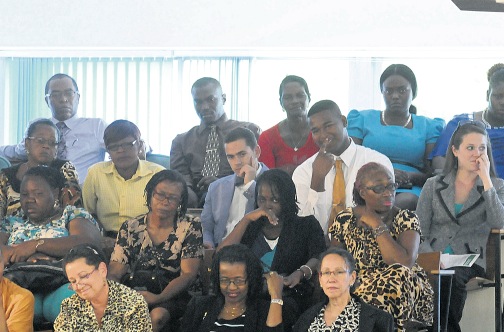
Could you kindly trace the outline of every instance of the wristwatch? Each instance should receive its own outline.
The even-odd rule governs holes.
[[[37,242],[35,249],[35,251],[39,251],[37,250],[39,246],[43,245],[45,243],[44,239],[39,239]]]
[[[281,299],[271,299],[271,303],[275,303],[280,305],[283,306],[283,300]]]

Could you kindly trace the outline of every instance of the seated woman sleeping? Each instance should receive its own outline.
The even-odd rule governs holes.
[[[100,243],[101,236],[98,225],[89,213],[83,209],[69,205],[65,207],[60,206],[60,197],[65,187],[65,179],[58,169],[45,166],[37,166],[27,171],[22,180],[20,190],[21,207],[25,217],[12,216],[5,219],[0,228],[0,246],[5,264],[43,259],[48,260],[60,260],[75,244],[90,243]],[[43,308],[43,313],[38,310],[34,313],[36,318],[43,316],[47,320],[53,322],[59,312],[61,301],[74,293],[63,286],[49,294],[35,294],[36,300],[36,308]]]
[[[163,285],[163,290],[158,294],[145,290],[138,290],[148,303],[154,331],[160,331],[170,320],[182,317],[186,306],[190,299],[188,288],[196,278],[203,255],[203,243],[201,223],[199,218],[186,214],[188,198],[188,191],[186,183],[181,174],[172,170],[164,170],[157,173],[150,179],[145,188],[146,205],[149,211],[148,213],[124,222],[120,229],[109,267],[110,278],[115,281],[120,282],[131,268],[146,270],[153,270],[159,265],[166,278],[167,284]]]

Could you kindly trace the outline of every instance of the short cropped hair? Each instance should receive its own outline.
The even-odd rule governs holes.
[[[257,142],[256,138],[254,134],[250,129],[243,127],[239,127],[234,129],[225,136],[224,143],[226,144],[237,141],[237,140],[244,139],[246,143],[246,145],[250,147],[251,149],[255,149],[257,146]]]
[[[54,75],[46,82],[45,89],[45,94],[48,94],[49,92],[49,86],[51,81],[53,80],[65,78],[69,78],[71,80],[75,90],[77,93],[79,90],[76,81],[70,76],[66,74],[62,73],[58,73]]]
[[[144,195],[145,193],[146,204],[150,211],[151,202],[154,189],[161,182],[166,180],[171,182],[180,184],[182,189],[180,204],[180,209],[178,219],[184,216],[187,210],[188,200],[188,191],[187,184],[184,178],[178,171],[174,170],[161,170],[153,175],[146,185]]]
[[[104,142],[106,147],[113,143],[130,136],[137,140],[137,143],[140,143],[141,135],[139,128],[133,123],[127,120],[119,119],[121,120],[116,120],[107,126],[104,132]]]
[[[202,77],[194,82],[191,88],[191,91],[195,90],[193,89],[204,87],[210,84],[214,85],[215,86],[221,91],[222,91],[222,88],[220,83],[217,79],[210,77]]]
[[[325,111],[329,111],[335,115],[337,116],[341,116],[342,115],[338,105],[333,101],[331,100],[321,100],[312,105],[312,106],[308,112],[308,117],[310,117],[320,112]]]
[[[27,171],[23,177],[23,182],[26,178],[30,177],[39,177],[46,181],[52,189],[56,189],[60,190],[65,187],[65,183],[66,181],[64,177],[61,172],[57,169],[52,167],[44,166],[38,166],[31,168]]]
[[[94,245],[90,244],[81,244],[74,247],[67,253],[63,259],[62,263],[63,271],[66,277],[66,265],[75,261],[81,258],[84,258],[87,265],[93,266],[96,268],[98,268],[101,262],[108,264],[106,257],[102,250],[98,247]]]
[[[287,75],[282,81],[279,88],[279,97],[282,98],[283,92],[286,84],[294,82],[299,83],[304,89],[308,97],[308,100],[311,101],[311,96],[307,83],[304,78],[294,75]]]
[[[49,119],[38,119],[31,123],[30,124],[27,130],[25,138],[32,137],[34,132],[35,132],[38,127],[44,125],[52,127],[55,130],[56,134],[56,138],[59,142],[60,133],[59,130],[55,124]]]

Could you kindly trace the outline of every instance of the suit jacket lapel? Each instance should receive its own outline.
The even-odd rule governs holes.
[[[454,182],[454,178],[453,173],[448,174],[448,175],[440,177],[437,184],[436,193],[441,204],[446,213],[450,218],[453,222],[458,223],[457,219],[455,215],[455,195],[454,188],[455,190]]]

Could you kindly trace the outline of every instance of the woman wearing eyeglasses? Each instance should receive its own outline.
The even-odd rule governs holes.
[[[448,323],[449,331],[460,331],[459,323],[461,319],[466,297],[465,283],[472,278],[485,275],[486,245],[491,228],[504,228],[504,181],[497,177],[493,161],[491,144],[484,124],[478,121],[460,122],[451,138],[446,155],[446,162],[442,174],[428,180],[425,185],[421,194],[417,210],[423,235],[425,240],[421,248],[422,252],[439,251],[450,254],[468,254],[476,253],[481,255],[472,267],[454,267],[455,274],[451,290]],[[442,301],[441,310],[446,307],[446,302]]]
[[[147,304],[142,296],[130,288],[111,280],[107,280],[108,271],[104,254],[97,247],[84,244],[72,248],[63,260],[63,268],[71,287],[77,293],[66,299],[61,303],[61,311],[54,323],[54,332],[118,331],[125,332],[152,332],[152,327]]]
[[[111,280],[127,282],[123,278],[129,270],[153,270],[159,267],[164,274],[166,283],[159,294],[152,290],[139,290],[139,294],[143,295],[149,306],[154,332],[159,331],[171,320],[176,320],[183,315],[185,307],[189,301],[188,288],[196,278],[203,253],[203,241],[201,223],[199,219],[186,214],[188,199],[188,191],[186,183],[181,174],[172,170],[164,170],[155,174],[147,184],[145,188],[145,198],[144,202],[150,212],[124,222],[121,226],[109,267],[110,276]]]
[[[60,171],[50,167],[38,166],[30,169],[26,172],[21,183],[20,190],[21,207],[23,211],[23,216],[12,216],[4,219],[0,227],[0,244],[5,265],[18,262],[34,262],[38,260],[58,261],[76,244],[85,243],[99,243],[101,237],[98,225],[89,213],[83,209],[68,205],[63,207],[59,203],[65,184],[65,180]],[[55,290],[49,290],[43,294],[35,294],[35,321],[44,318],[52,323],[59,312],[59,306],[62,300],[72,294],[64,285]]]
[[[181,324],[181,332],[235,331],[240,332],[283,331],[282,308],[283,302],[282,298],[283,278],[275,272],[271,272],[263,276],[263,270],[260,262],[248,248],[241,244],[234,244],[224,248],[217,253],[213,260],[211,272],[211,283],[214,295],[198,297],[193,298],[189,304]],[[270,302],[259,298],[263,285],[263,278],[266,278],[267,287],[271,298]]]
[[[357,278],[357,274],[355,270],[355,261],[352,255],[344,249],[330,248],[320,256],[319,279],[319,283],[326,297],[324,301],[315,305],[303,313],[293,328],[294,332],[344,331],[381,332],[394,332],[393,319],[391,315],[373,306],[366,303],[356,296],[351,293]]]
[[[0,219],[11,216],[22,215],[20,200],[20,189],[21,181],[25,173],[31,168],[42,165],[54,168],[60,171],[66,179],[65,186],[61,198],[60,205],[64,206],[71,205],[78,207],[82,207],[81,193],[78,176],[75,167],[70,161],[64,160],[56,159],[59,137],[59,132],[55,124],[50,119],[40,119],[33,122],[29,125],[25,139],[25,147],[28,159],[26,162],[4,169],[0,173]]]
[[[357,283],[355,293],[365,301],[393,315],[398,331],[406,331],[408,321],[415,320],[431,326],[433,319],[433,291],[423,270],[415,263],[420,241],[420,226],[416,215],[408,210],[402,210],[394,206],[396,185],[393,174],[381,164],[372,162],[364,165],[358,171],[353,191],[355,206],[339,213],[329,230],[332,240],[331,244],[349,251],[356,259]]]
[[[411,104],[417,95],[417,82],[414,73],[408,66],[401,64],[393,64],[386,68],[380,78],[380,88],[385,104],[385,110],[365,110],[361,111],[353,110],[348,114],[348,133],[356,143],[373,149],[386,155],[394,165],[395,180],[400,185],[396,192],[396,205],[401,208],[415,210],[421,189],[427,178],[433,175],[428,157],[445,125],[444,120],[438,118],[432,119],[418,115],[416,107]]]
[[[144,147],[139,128],[133,123],[126,120],[117,120],[108,125],[104,132],[104,143],[112,161],[101,162],[90,167],[83,185],[83,197],[84,205],[89,212],[96,216],[103,226],[107,236],[116,239],[118,230],[125,221],[146,213],[147,209],[142,196],[145,186],[154,174],[165,168],[160,165],[139,159],[139,152]]]

